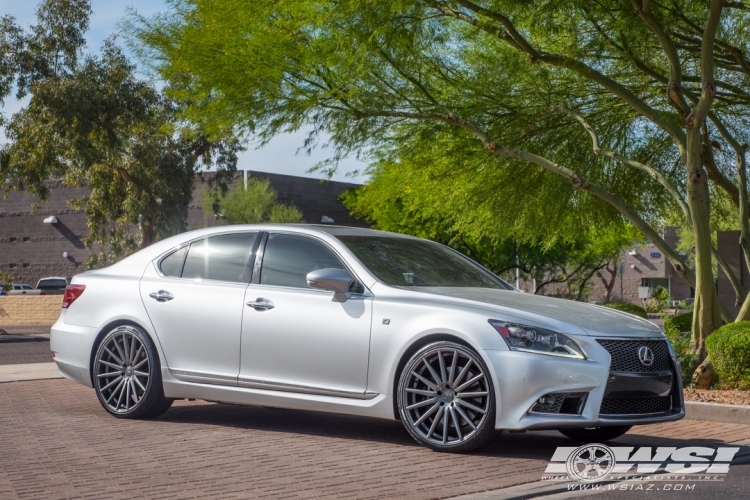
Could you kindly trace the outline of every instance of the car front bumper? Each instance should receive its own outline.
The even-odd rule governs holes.
[[[495,388],[497,406],[495,428],[510,430],[532,430],[623,425],[640,425],[679,420],[685,416],[679,366],[675,358],[671,356],[672,372],[670,394],[672,407],[667,411],[629,415],[600,415],[602,402],[606,394],[613,391],[606,386],[611,379],[609,353],[592,338],[579,339],[589,359],[581,360],[525,352],[501,350],[486,350],[482,352],[489,362]],[[584,393],[585,397],[580,414],[540,413],[531,411],[538,399],[546,394]]]

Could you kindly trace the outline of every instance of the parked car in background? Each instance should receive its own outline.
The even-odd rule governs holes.
[[[58,293],[63,294],[66,287],[71,281],[71,277],[46,277],[48,278],[43,278],[38,281],[36,287],[37,290],[41,290],[46,293]]]
[[[17,291],[15,292],[21,291],[34,290],[31,286],[27,284],[13,283],[9,292]],[[3,290],[0,290],[0,295],[4,295],[9,294]]]
[[[61,316],[51,330],[51,349],[61,375],[92,388],[105,410],[118,418],[154,417],[166,412],[174,399],[187,398],[339,413],[399,420],[418,443],[439,451],[466,451],[480,447],[498,430],[557,429],[569,438],[590,443],[616,439],[635,425],[669,422],[685,417],[679,366],[663,332],[654,324],[630,314],[590,304],[520,292],[464,255],[438,243],[403,235],[364,229],[331,226],[269,225],[219,226],[185,233],[155,243],[109,267],[77,275],[64,293]]]

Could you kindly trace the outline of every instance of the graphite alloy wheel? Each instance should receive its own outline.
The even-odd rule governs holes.
[[[616,426],[581,428],[558,429],[560,433],[575,441],[585,443],[600,442],[604,442],[618,438],[628,432],[633,426],[623,425],[625,426]]]
[[[444,341],[429,344],[414,354],[401,373],[397,393],[397,401],[401,419],[410,435],[419,443],[436,451],[463,452],[474,450],[484,446],[494,434],[495,406],[495,397],[491,379],[484,363],[474,351],[460,344]]]
[[[93,373],[95,389],[100,403],[111,414],[120,418],[147,418],[159,416],[170,408],[173,400],[165,398],[163,389],[158,355],[149,337],[140,329],[131,325],[123,325],[115,328],[104,337],[99,345],[94,361]]]

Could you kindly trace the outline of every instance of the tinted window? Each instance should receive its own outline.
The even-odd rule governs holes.
[[[250,282],[250,270],[248,263],[252,248],[258,233],[237,233],[215,236],[196,241],[191,244],[185,262],[182,274],[183,278],[236,282]]]
[[[182,270],[184,258],[188,248],[187,246],[172,253],[161,261],[160,268],[163,274],[172,277],[180,277]]]
[[[37,285],[37,289],[65,289],[68,283],[65,279],[44,279],[39,281]]]
[[[474,287],[508,289],[512,288],[495,276],[470,260],[443,246],[431,241],[407,238],[358,236],[343,236],[337,236],[380,281],[392,286],[433,286]]]
[[[306,277],[309,272],[320,269],[329,268],[345,269],[338,257],[322,244],[309,238],[277,234],[270,234],[264,251],[260,282],[260,284],[302,288],[308,288]]]

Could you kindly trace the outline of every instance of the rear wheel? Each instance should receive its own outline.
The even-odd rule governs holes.
[[[560,433],[575,441],[588,443],[595,442],[603,442],[617,438],[627,433],[633,426],[615,426],[599,427],[583,428],[559,429]]]
[[[156,350],[147,334],[137,327],[130,325],[121,325],[109,332],[102,340],[95,355],[93,371],[94,385],[98,399],[104,408],[111,414],[119,418],[147,418],[159,416],[169,409],[173,401],[164,397],[159,360]]]
[[[419,443],[436,451],[463,452],[474,450],[488,443],[494,434],[495,406],[495,396],[490,376],[482,359],[470,348],[454,342],[436,342],[426,346],[414,354],[401,373],[397,394],[397,401],[401,419],[410,435]]]

